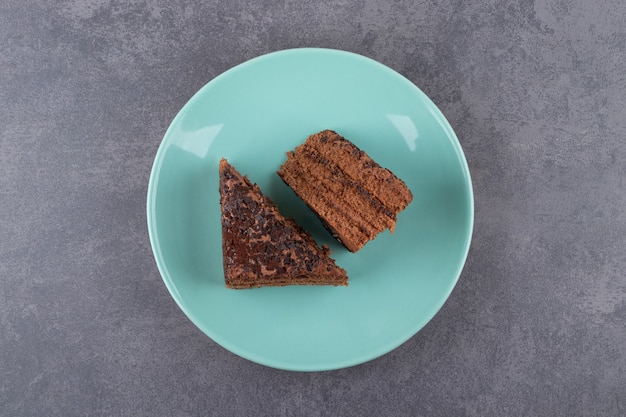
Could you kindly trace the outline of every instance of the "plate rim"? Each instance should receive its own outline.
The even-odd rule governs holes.
[[[146,205],[146,213],[149,239],[154,259],[161,278],[173,299],[188,319],[200,330],[213,341],[231,353],[243,358],[262,365],[277,369],[293,371],[314,372],[343,369],[365,363],[383,356],[399,347],[422,330],[442,308],[456,286],[466,264],[472,240],[475,218],[475,202],[471,175],[465,154],[454,130],[445,116],[430,98],[414,83],[394,69],[376,60],[360,54],[340,49],[313,47],[299,47],[269,52],[244,61],[224,71],[207,82],[187,100],[170,122],[161,140],[153,161],[148,182]],[[209,89],[223,78],[261,61],[273,58],[277,56],[303,53],[323,53],[346,56],[377,67],[388,75],[399,79],[409,88],[414,90],[424,101],[429,110],[438,118],[451,142],[460,160],[468,197],[467,228],[461,257],[456,271],[447,291],[441,296],[441,301],[424,320],[409,328],[405,336],[391,341],[375,351],[346,360],[328,361],[321,365],[304,365],[296,366],[259,355],[228,341],[210,331],[184,304],[182,297],[175,288],[172,277],[166,266],[161,252],[156,229],[156,214],[155,205],[157,180],[166,150],[170,142],[169,138],[176,123],[197,100]]]

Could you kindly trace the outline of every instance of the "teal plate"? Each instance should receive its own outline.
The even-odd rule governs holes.
[[[470,175],[462,149],[449,123],[428,97],[402,75],[367,57],[336,50],[305,48],[270,53],[237,66],[215,78],[192,97],[171,123],[156,155],[148,189],[147,214],[150,239],[158,268],[171,295],[190,320],[217,343],[234,353],[255,362],[280,369],[307,371],[331,370],[359,364],[385,354],[415,335],[441,308],[460,276],[469,248],[473,224],[473,199]],[[399,215],[395,233],[384,232],[355,254],[348,252],[327,233],[318,220],[275,173],[286,158],[284,154],[304,141],[308,135],[324,129],[332,129],[346,137],[405,181],[414,194],[414,201]],[[258,185],[278,204],[280,210],[310,231],[319,244],[329,244],[337,264],[348,270],[349,287],[300,286],[238,290],[225,288],[222,263],[218,163],[223,156]]]

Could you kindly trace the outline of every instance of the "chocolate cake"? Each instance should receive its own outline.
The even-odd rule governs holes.
[[[319,247],[310,234],[300,227],[291,219],[283,217],[273,202],[263,194],[258,186],[242,175],[223,158],[219,163],[220,183],[223,260],[226,287],[237,289],[267,286],[306,285],[348,285],[346,271],[336,265],[329,256],[330,250],[326,245]]]
[[[282,179],[317,215],[328,230],[350,251],[356,252],[385,229],[394,230],[398,214],[412,201],[413,196],[407,185],[389,170],[382,167],[355,145],[334,131],[326,130],[307,137],[306,142],[287,154],[287,161],[280,167],[278,174]]]

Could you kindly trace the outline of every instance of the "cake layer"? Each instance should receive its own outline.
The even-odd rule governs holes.
[[[226,286],[230,288],[250,288],[264,286],[305,285],[347,285],[347,273],[328,257],[330,252],[327,246],[319,247],[309,233],[296,224],[293,220],[282,216],[273,202],[261,192],[260,188],[243,176],[223,158],[220,162],[220,201],[222,212],[222,241],[224,272]]]
[[[342,194],[330,192],[331,186],[328,181],[319,180],[309,177],[297,160],[292,160],[288,166],[289,171],[284,174],[283,179],[295,190],[297,195],[306,202],[309,207],[323,220],[326,227],[336,237],[345,237],[341,240],[346,246],[354,242],[360,242],[347,248],[355,252],[360,243],[364,244],[369,240],[369,236],[374,236],[379,229],[385,229],[379,225],[370,223],[351,205],[342,204],[342,200],[333,196]],[[333,223],[325,222],[325,218],[334,218]],[[334,224],[344,225],[339,229],[335,229]]]
[[[322,157],[336,165],[344,175],[358,183],[375,198],[384,203],[386,207],[396,215],[405,208],[412,200],[412,195],[406,184],[389,170],[380,166],[363,151],[351,142],[333,131],[326,130],[317,134],[310,136],[300,150],[317,152]]]
[[[273,286],[308,285],[323,285],[346,286],[347,284],[345,279],[340,277],[336,277],[330,281],[328,276],[323,276],[317,277],[313,276],[309,276],[300,280],[289,277],[279,278],[269,278],[261,277],[232,279],[229,282],[228,288],[235,289],[257,288],[265,286]]]
[[[326,130],[310,136],[305,142],[287,155],[287,161],[280,167],[278,174],[317,215],[330,232],[348,249],[354,253],[385,229],[394,230],[397,216],[412,200],[412,194],[403,182],[390,171],[373,161],[366,153],[344,138],[333,131]]]

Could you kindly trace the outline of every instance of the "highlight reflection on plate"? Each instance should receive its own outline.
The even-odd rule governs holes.
[[[336,369],[369,361],[399,346],[422,328],[443,305],[459,277],[469,249],[473,222],[473,198],[469,171],[461,148],[450,125],[432,102],[407,79],[376,61],[344,51],[309,48],[280,51],[253,59],[227,71],[207,84],[183,107],[167,131],[155,159],[148,190],[147,211],[150,238],[158,268],[169,291],[184,313],[215,342],[245,358],[275,368],[307,371]],[[285,159],[285,153],[304,141],[308,135],[329,128],[343,135],[405,181],[414,194],[414,201],[399,215],[395,233],[384,232],[354,255],[335,242],[315,217],[280,180],[275,172]],[[218,183],[218,162],[224,157],[259,186],[287,214],[312,233],[317,242],[330,245],[333,259],[348,272],[350,287],[290,287],[232,290],[224,287]]]

